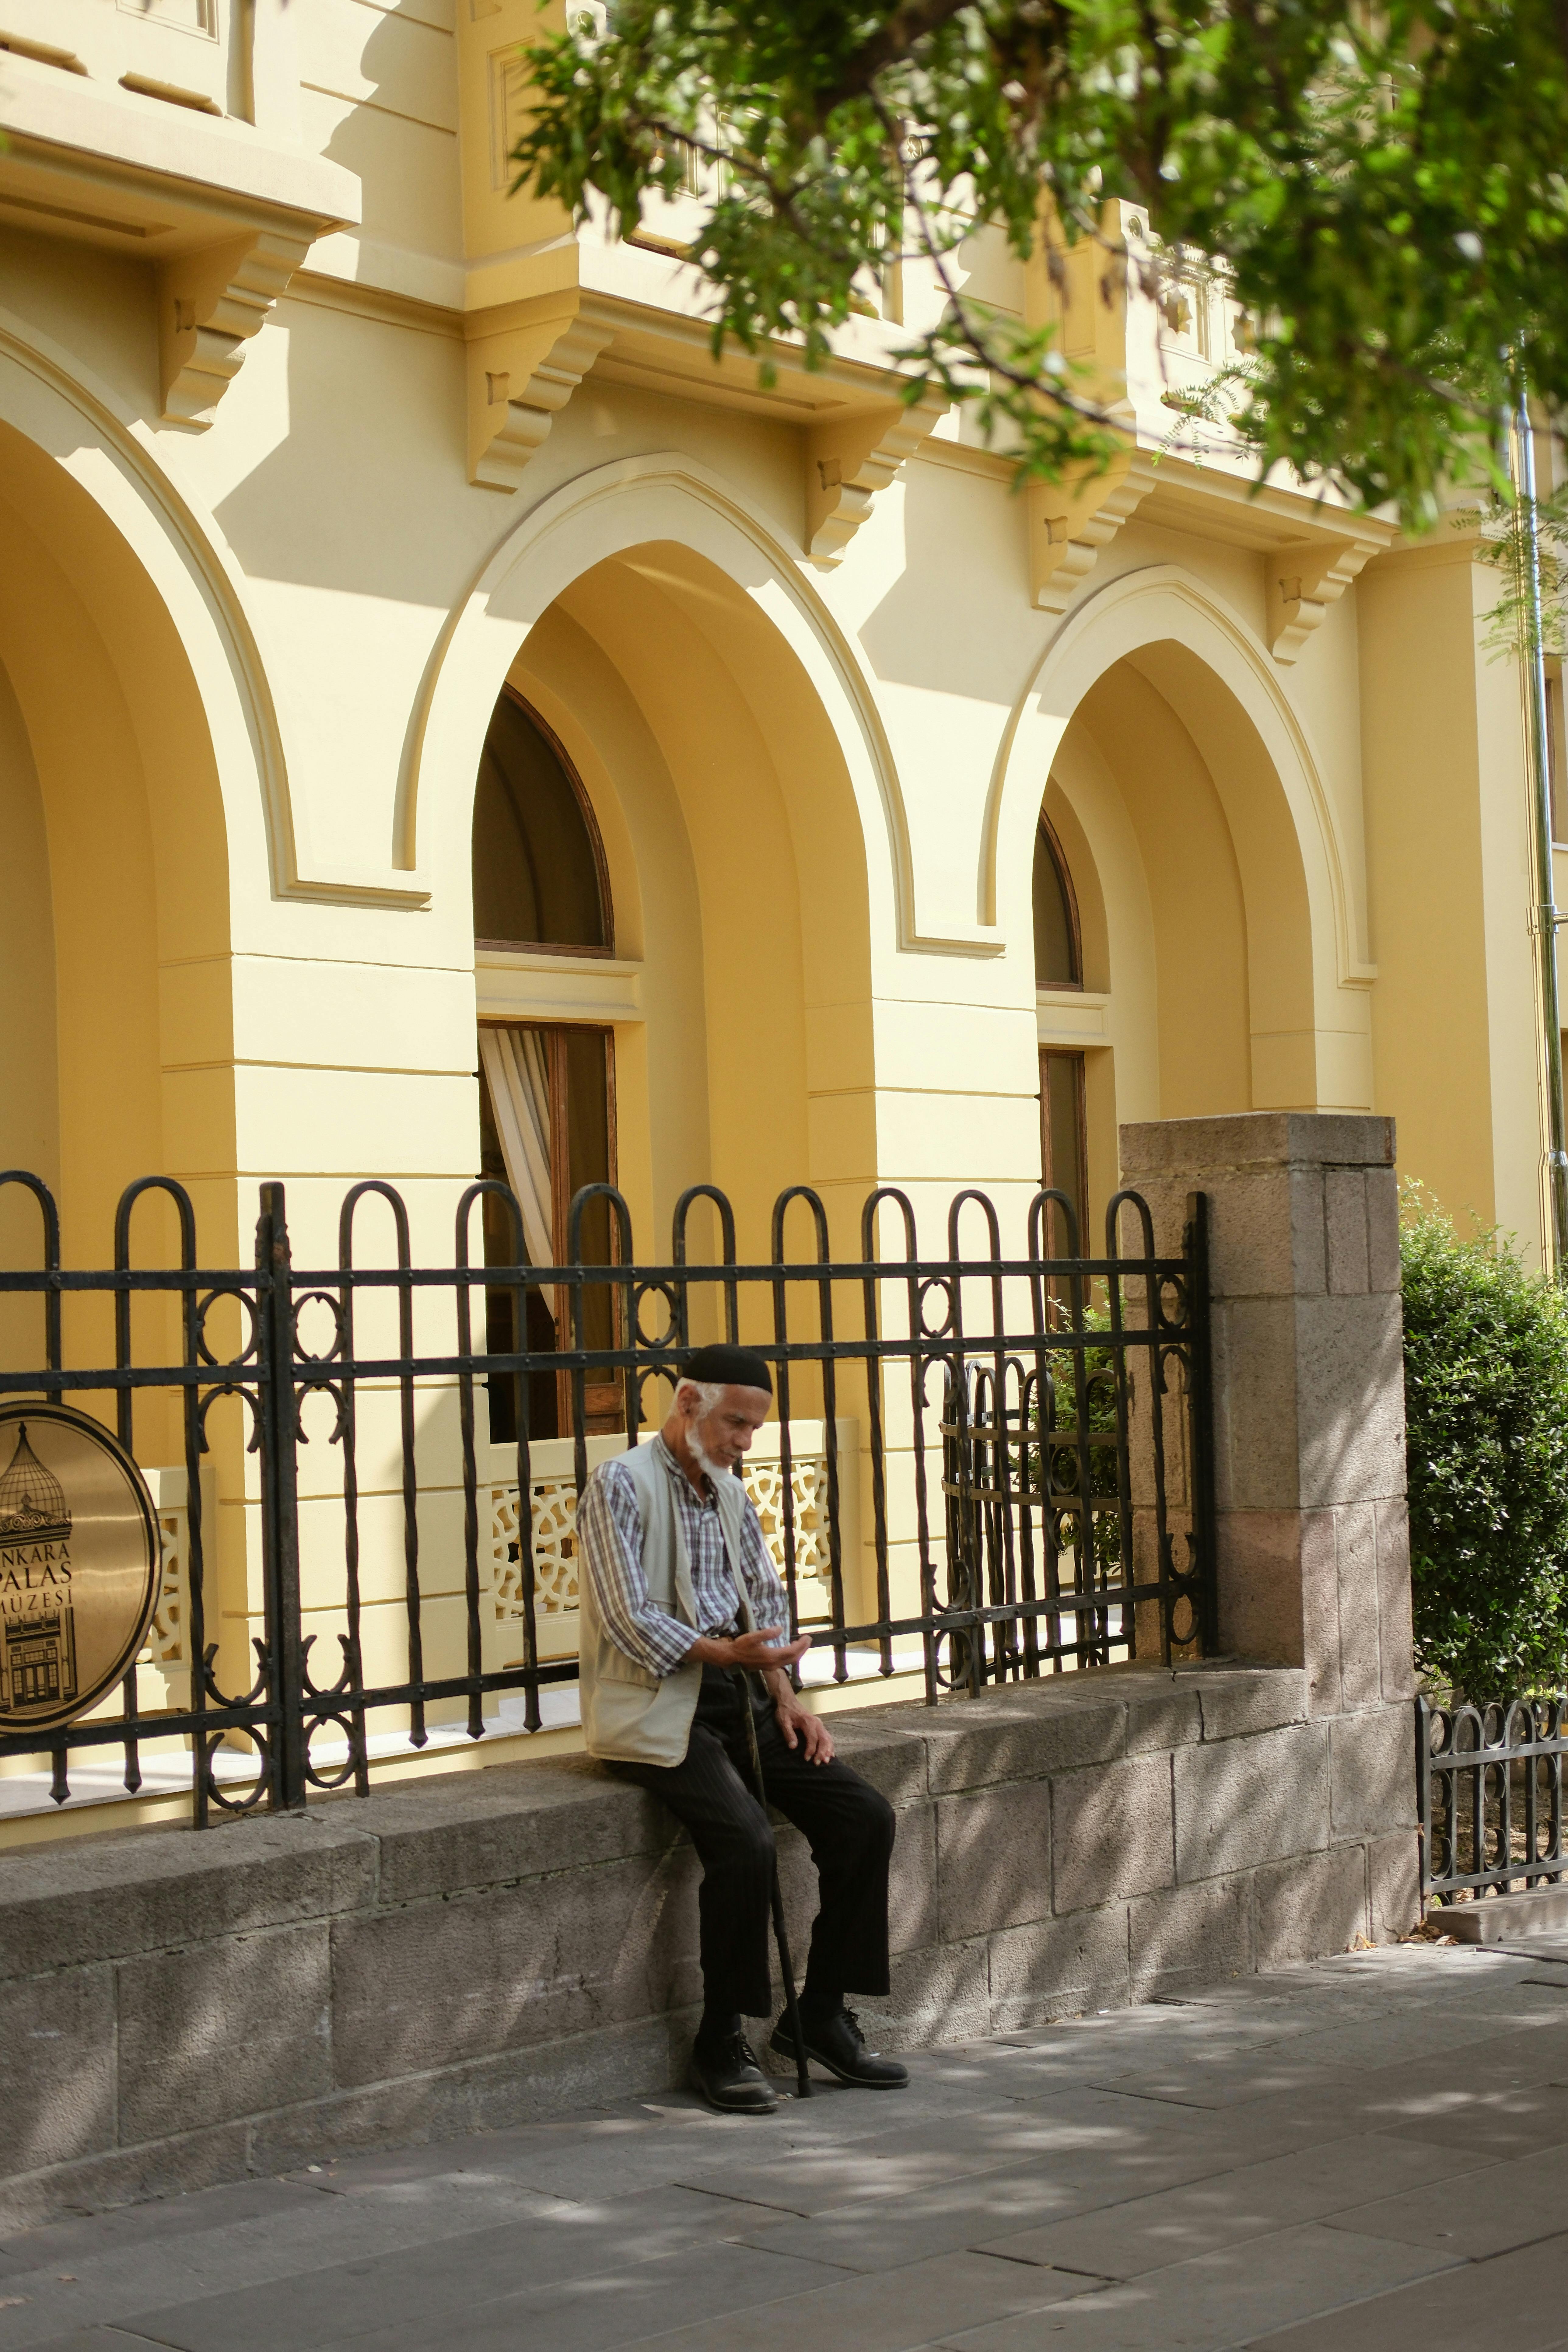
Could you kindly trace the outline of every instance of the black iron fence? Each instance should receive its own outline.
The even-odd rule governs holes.
[[[408,1205],[388,1182],[357,1183],[341,1203],[333,1263],[295,1268],[281,1184],[263,1185],[253,1269],[201,1265],[194,1206],[177,1182],[143,1179],[119,1203],[112,1268],[63,1268],[57,1205],[37,1178],[9,1173],[37,1204],[42,1264],[0,1272],[7,1359],[0,1395],[65,1399],[103,1419],[140,1460],[184,1463],[182,1675],[150,1706],[132,1666],[112,1702],[56,1730],[5,1729],[0,1757],[36,1759],[64,1802],[73,1770],[122,1757],[124,1789],[141,1788],[145,1758],[189,1774],[195,1817],[304,1803],[309,1790],[366,1789],[377,1759],[499,1729],[537,1730],[576,1680],[574,1504],[595,1457],[663,1420],[682,1349],[705,1338],[742,1337],[774,1365],[778,1419],[762,1497],[792,1617],[817,1653],[818,1679],[917,1674],[926,1698],[1118,1658],[1194,1654],[1212,1645],[1213,1538],[1205,1202],[1193,1195],[1182,1255],[1157,1257],[1148,1207],[1130,1192],[1110,1204],[1103,1256],[1081,1256],[1070,1202],[1044,1192],[1031,1205],[1022,1255],[1005,1255],[996,1207],[974,1191],[952,1202],[942,1256],[921,1256],[910,1199],[885,1187],[864,1204],[858,1255],[835,1257],[824,1202],[804,1186],[780,1196],[766,1260],[739,1262],[731,1207],[714,1187],[696,1186],[677,1205],[668,1262],[637,1264],[626,1203],[610,1187],[590,1187],[572,1203],[568,1265],[527,1267],[516,1200],[489,1181],[463,1193],[450,1264],[416,1265]],[[177,1265],[133,1265],[132,1234],[161,1216],[178,1235]],[[499,1221],[517,1264],[470,1264],[470,1233]],[[40,1319],[36,1347],[16,1337],[25,1312]],[[698,1263],[689,1238],[707,1228],[713,1255]],[[791,1257],[785,1234],[805,1232],[810,1253]]]
[[[1568,1751],[1568,1696],[1520,1698],[1510,1703],[1434,1705],[1422,1696],[1415,1700],[1423,1895],[1447,1902],[1558,1883],[1568,1875],[1568,1849],[1564,1848],[1563,1759]]]

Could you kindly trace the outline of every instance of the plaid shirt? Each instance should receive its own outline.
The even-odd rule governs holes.
[[[738,1600],[710,1480],[701,1499],[662,1438],[655,1436],[651,1446],[670,1480],[690,1567],[697,1617],[695,1630],[655,1605],[650,1597],[641,1559],[641,1531],[636,1490],[623,1458],[614,1456],[595,1467],[583,1490],[576,1520],[581,1556],[608,1637],[632,1661],[662,1677],[680,1665],[698,1634],[721,1634],[737,1627]],[[748,1496],[742,1521],[740,1566],[755,1623],[760,1627],[789,1623],[784,1592],[764,1544],[757,1511]]]

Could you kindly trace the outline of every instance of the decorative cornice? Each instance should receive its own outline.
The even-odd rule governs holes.
[[[258,231],[168,261],[159,273],[159,320],[163,421],[204,430],[213,423],[219,400],[243,363],[247,344],[265,321],[310,248],[310,234],[289,235],[275,229]]]
[[[464,320],[468,387],[468,479],[473,485],[514,493],[521,486],[527,465],[549,435],[552,423],[613,338],[611,327],[583,318],[577,289],[570,289],[495,310],[474,312]]]
[[[914,404],[894,403],[839,417],[811,431],[807,436],[805,496],[807,555],[819,563],[831,566],[840,562],[852,537],[869,515],[875,497],[893,480],[901,467],[923,444],[946,409],[947,403],[921,401]]]

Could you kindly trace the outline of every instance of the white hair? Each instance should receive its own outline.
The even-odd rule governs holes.
[[[731,1475],[726,1466],[711,1458],[696,1433],[715,1410],[725,1392],[727,1383],[704,1381],[684,1377],[677,1385],[676,1402],[679,1410],[682,1391],[690,1390],[698,1398],[699,1409],[689,1426],[687,1441],[701,1469],[714,1481]]]

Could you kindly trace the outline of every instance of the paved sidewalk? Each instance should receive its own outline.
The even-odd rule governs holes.
[[[597,2352],[655,2342],[662,2352],[1208,2352],[1258,2343],[1282,2352],[1424,2352],[1496,2345],[1518,2352],[1568,2347],[1568,1939],[1501,1953],[1415,1944],[1226,1985],[1201,1996],[916,2056],[909,2092],[879,2095],[832,2089],[765,2122],[714,2118],[675,2094],[436,2147],[371,2156],[58,2225],[0,2242],[0,2351],[383,2352]]]

